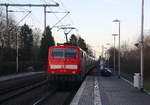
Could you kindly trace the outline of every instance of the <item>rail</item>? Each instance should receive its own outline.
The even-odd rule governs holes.
[[[29,90],[43,84],[47,82],[46,75],[46,73],[42,72],[31,72],[27,73],[19,74],[3,77],[0,78],[0,102],[2,102],[16,95],[21,94],[21,93]]]

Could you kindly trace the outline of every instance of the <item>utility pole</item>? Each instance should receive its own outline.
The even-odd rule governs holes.
[[[8,32],[9,25],[8,27],[9,23],[8,18],[8,5],[6,5],[6,36],[8,36],[8,47],[10,47],[10,36]]]
[[[103,50],[104,46],[102,44],[101,48],[102,46],[102,59],[103,57],[103,52],[104,48]]]
[[[115,68],[116,62],[115,64],[116,60],[115,61],[116,56],[115,58],[116,55],[115,52],[116,54],[115,49],[116,51],[115,46],[115,37],[119,34],[112,34],[113,37],[114,35],[114,74],[116,71],[116,66]]]
[[[118,48],[119,46],[118,53],[118,73],[119,77],[118,75],[119,79],[121,77],[120,64],[120,52],[121,54],[120,47],[120,20],[119,23],[119,44]]]
[[[118,36],[119,39],[118,40],[119,45],[118,46],[118,78],[120,78],[120,20],[116,19],[117,20],[113,20],[113,22],[117,22],[119,27],[118,34],[119,38]]]
[[[16,41],[17,39],[16,44],[16,55],[17,53],[16,60],[16,72],[20,71],[18,69],[19,64],[18,53],[19,55],[18,48],[19,50],[18,43],[18,35],[19,31],[17,31],[21,29],[20,28],[16,30]]]
[[[52,4],[14,4],[4,3],[0,3],[0,6],[5,6],[6,8],[6,20],[7,24],[6,22],[8,28],[8,7],[10,6],[15,7],[13,6],[18,7],[44,7],[44,30],[46,27],[46,7],[57,7],[60,5],[58,3]]]
[[[144,62],[143,58],[144,54],[144,50],[143,52],[144,48],[144,31],[143,33],[144,29],[144,0],[142,0],[142,4],[141,17],[141,39],[140,43],[141,51],[141,65],[140,63],[141,67],[141,71],[140,80],[140,85],[141,91],[145,90],[143,88],[143,77],[145,76],[143,76]]]
[[[116,57],[115,52],[115,35],[114,38],[114,72],[116,72],[116,71],[115,68],[116,70],[115,64],[115,60],[116,62],[115,57],[116,59],[115,55]]]
[[[16,7],[44,7],[44,25],[45,35],[46,33],[46,7],[57,7],[60,5],[58,3],[52,4],[14,4],[4,3],[0,3],[0,6],[5,6],[6,8],[6,33],[8,36],[8,44],[10,48],[10,40],[9,27],[8,12],[9,12],[8,9],[9,6]],[[16,43],[17,45],[16,50],[17,48],[16,54],[17,52],[16,60],[16,64],[17,68],[16,66],[17,71],[16,69],[17,73],[18,71],[18,33],[16,37],[17,41]],[[11,10],[10,12],[12,12]]]
[[[46,37],[46,6],[44,6],[44,33]]]
[[[17,30],[15,27],[16,37],[16,72],[19,72],[18,68],[19,64],[19,60],[18,58],[19,54],[18,56],[19,53],[18,48],[19,50],[18,43],[18,35],[20,28],[20,26]],[[10,12],[28,12],[28,14],[23,17],[16,25],[16,26],[24,19],[32,12],[30,11],[17,11],[11,10],[7,10],[7,14]],[[10,29],[9,27],[9,33],[12,29],[13,30],[12,26]],[[8,20],[7,18],[6,20]]]

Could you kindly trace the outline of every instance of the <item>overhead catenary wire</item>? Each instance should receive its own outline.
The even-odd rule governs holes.
[[[68,11],[68,9],[66,9],[66,8],[61,0],[59,0],[60,3],[65,11]],[[73,21],[73,20],[69,14],[68,16],[70,20],[72,25],[75,25]],[[53,2],[55,1],[53,0],[52,0]],[[45,1],[46,0],[44,0],[44,1]]]
[[[58,21],[59,21],[59,19],[57,15],[55,14],[57,13],[53,13],[53,14]],[[47,4],[46,0],[41,0],[44,2]],[[53,9],[49,7],[50,10],[53,11]],[[62,24],[61,25],[63,24],[62,21],[58,22]]]
[[[17,6],[13,7],[14,8],[19,9],[18,11],[30,11],[24,7],[23,8],[21,7],[15,7]],[[8,4],[6,3],[12,3],[13,5],[14,2],[10,0],[6,0],[8,1],[4,3]],[[2,5],[0,8],[3,8]],[[1,3],[2,3],[2,2],[1,1]],[[12,8],[12,7],[11,7],[11,8]]]
[[[29,13],[25,15],[20,21],[15,24],[14,25],[14,26],[18,26],[28,15],[29,17],[29,15],[31,12],[32,11],[28,12]],[[11,31],[16,28],[12,27],[10,26],[12,25],[8,25],[9,32],[10,31]],[[5,29],[4,29],[0,31],[5,31]]]
[[[59,0],[61,4],[66,11],[68,11],[66,8],[66,7],[61,0]],[[73,20],[69,14],[69,16],[70,20],[73,25],[75,25],[73,21]]]
[[[48,8],[52,11],[47,11],[47,13],[53,13],[53,14],[56,18],[56,19],[59,21],[55,23],[51,28],[51,29],[58,26],[55,25],[58,25],[60,22],[62,27],[63,23],[62,20],[66,18],[65,17],[69,15],[70,12],[67,10],[64,11],[66,12],[61,12],[53,11],[50,7]],[[57,13],[66,13],[64,16],[59,19],[57,15],[55,14]],[[48,3],[46,0],[42,0],[43,2]],[[55,2],[54,0],[52,1]]]
[[[78,26],[77,27],[73,20],[71,16],[71,14],[69,14],[68,17],[72,25],[76,27],[76,29],[75,29],[78,36],[82,36],[78,33],[81,33]],[[67,8],[62,1],[63,0],[59,0],[60,3],[65,10],[67,10]]]
[[[64,19],[70,12],[67,13],[67,14],[60,19],[57,23],[52,26],[52,29],[54,27]]]
[[[7,10],[9,5],[10,6],[12,7],[17,6],[18,7],[23,6],[27,7],[28,5],[28,7],[35,6],[33,7],[37,7],[41,6],[39,7],[43,6],[42,7],[55,6],[56,7],[60,5],[58,3],[52,4],[14,4],[4,3],[0,3],[1,6],[6,6],[6,8]],[[24,19],[27,15],[28,17],[28,14],[24,17],[22,18]],[[5,11],[8,13],[8,10]],[[20,23],[22,20],[20,21],[18,22]],[[7,17],[8,17],[8,16],[7,15]],[[7,21],[7,23],[8,23],[8,22]],[[8,26],[8,25],[7,24],[7,26]]]
[[[20,24],[28,15],[29,17],[29,15],[31,12],[32,11],[28,11],[28,12],[20,21],[16,23],[16,26]]]
[[[36,16],[34,16],[33,12],[32,12],[31,7],[27,7],[30,8],[30,10],[29,9],[25,9],[25,7],[24,8],[21,8],[21,7],[20,8],[19,7],[15,7],[20,9],[23,9],[18,11],[14,11],[14,12],[30,12],[30,18],[31,18],[30,24],[31,24],[31,26],[33,26],[33,21],[37,20],[38,23],[41,23],[41,21],[38,20],[38,18],[36,18]],[[28,17],[29,18],[29,14],[28,14],[21,19],[20,22],[17,23],[20,23]],[[12,10],[9,10],[10,13]],[[32,18],[33,15],[34,19]],[[25,18],[23,19],[23,18]],[[23,11],[24,10],[24,11]],[[21,20],[22,20],[22,21]]]
[[[31,20],[33,25],[35,21],[35,23],[38,22],[36,23],[42,24],[42,22],[38,19],[40,18],[34,18],[36,17],[31,11]]]
[[[61,23],[62,26],[63,24],[62,20],[64,19],[65,16],[66,17],[66,14],[64,17],[62,17],[60,20],[56,14],[58,12],[54,13],[53,13],[56,18],[59,22],[56,22],[58,23],[56,24]],[[65,11],[68,11],[61,0],[59,0],[59,1],[61,5]],[[68,16],[71,23],[71,24],[75,26],[74,22],[73,21],[73,20],[69,14],[67,14],[67,15]],[[46,3],[48,2],[45,0],[41,0],[44,1]],[[79,33],[79,31],[76,27],[76,31],[78,31]],[[54,2],[56,1],[52,0],[50,1]],[[54,11],[50,8],[49,6],[50,10]],[[55,25],[54,24],[54,26],[55,26]]]
[[[68,13],[60,19],[58,17],[56,14],[56,13],[53,12],[53,13],[58,21],[55,25],[54,23],[54,26],[58,24],[59,23],[61,23],[63,26],[63,24],[62,20],[67,16],[67,14],[69,18],[70,17],[71,23],[74,24],[73,20],[71,19],[70,15],[69,15],[68,14]],[[68,11],[65,7],[61,0],[59,0],[61,4],[64,9],[64,10]],[[39,1],[44,1],[47,5],[47,1],[45,0],[41,0]],[[27,11],[29,10],[22,8],[20,8],[20,9],[28,10]],[[21,23],[22,19],[21,20],[17,23]],[[52,0],[52,1],[56,3],[54,0]],[[49,6],[50,10],[53,10],[50,8]],[[19,8],[18,6],[17,8]],[[10,2],[10,1],[9,0],[9,2]],[[58,13],[58,12],[57,11],[57,13]],[[25,15],[25,17],[26,17],[26,16]],[[24,19],[23,18],[23,20],[24,20]]]

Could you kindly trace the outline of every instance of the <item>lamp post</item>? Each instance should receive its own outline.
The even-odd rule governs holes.
[[[141,52],[140,50],[141,54],[141,57],[140,55],[141,61],[140,66],[141,64],[140,69],[141,69],[140,72],[141,70],[140,81],[140,88],[142,92],[143,90],[143,72],[144,64],[143,66],[144,62],[143,57],[144,53],[143,55],[144,44],[143,46],[144,42],[144,36],[143,32],[144,28],[144,0],[142,0],[142,4],[141,17],[141,39],[140,44]]]
[[[116,34],[112,34],[113,37],[114,35],[114,74],[116,70],[115,69],[115,37],[118,35]]]
[[[118,33],[119,37],[118,43],[119,41],[118,52],[118,76],[120,79],[120,20],[116,20],[118,19],[112,21],[114,22],[118,22],[119,28],[118,32],[119,31]]]
[[[107,61],[108,67],[109,69],[109,51],[108,50],[110,49],[106,49],[106,53],[105,51],[106,55],[106,58],[108,62]],[[110,46],[110,43],[106,43],[107,46]]]

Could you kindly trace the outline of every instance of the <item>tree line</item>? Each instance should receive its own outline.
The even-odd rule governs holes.
[[[1,27],[0,34],[0,75],[5,74],[16,73],[17,63],[16,64],[17,58],[18,55],[18,68],[19,72],[23,72],[29,66],[34,66],[34,69],[37,70],[46,70],[48,53],[48,48],[52,46],[56,45],[54,38],[52,35],[52,31],[50,27],[48,25],[42,34],[41,36],[41,32],[40,29],[31,29],[29,25],[25,24],[21,26],[17,25],[17,23],[11,16],[8,20],[8,25],[7,27],[5,16],[1,10],[0,15],[0,29]],[[78,38],[76,35],[72,34],[70,38],[69,43],[72,45],[81,47],[82,49],[88,53],[88,54],[93,56],[92,50],[91,50],[90,46],[86,44],[85,40],[79,36]]]
[[[137,44],[134,45],[134,47],[130,47],[132,46],[125,42],[121,45],[121,52],[120,50],[121,56],[121,72],[124,72],[129,74],[140,73],[140,46]],[[149,74],[150,76],[150,69],[149,71],[150,65],[150,38],[150,33],[149,31],[146,35],[145,33],[144,44],[144,79],[148,80],[149,78],[150,80]],[[109,59],[107,61],[109,60],[109,65],[112,69],[113,68],[114,58],[114,50],[115,50],[116,54],[116,71],[118,68],[118,49],[113,49],[115,48],[113,47],[112,47],[107,51],[109,54]]]

